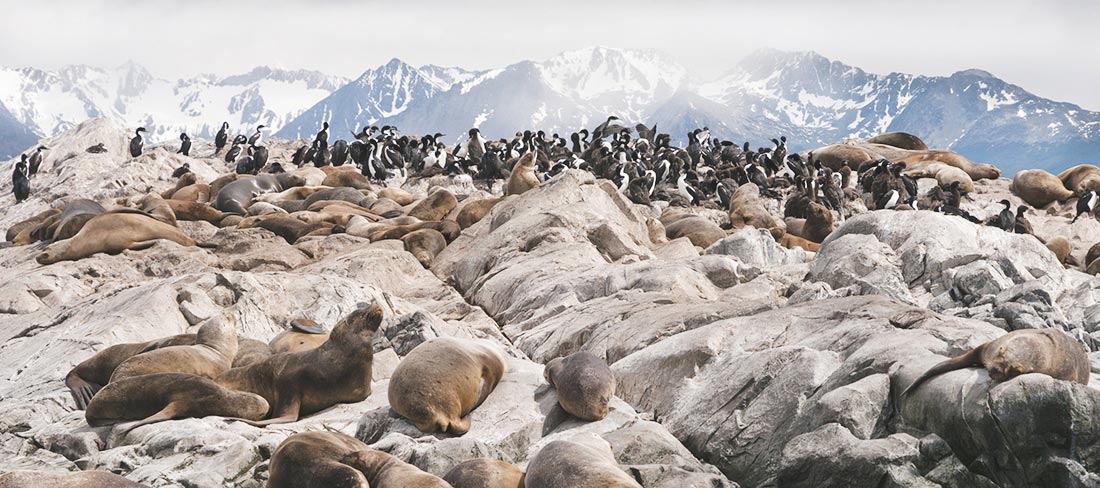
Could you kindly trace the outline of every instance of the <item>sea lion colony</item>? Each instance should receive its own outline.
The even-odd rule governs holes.
[[[500,202],[526,192],[572,168],[609,181],[634,204],[664,209],[650,227],[655,241],[683,238],[704,249],[742,226],[764,228],[784,247],[816,251],[838,224],[859,213],[876,210],[930,210],[1010,232],[1032,234],[1066,266],[1100,271],[1092,251],[1080,261],[1071,255],[1066,235],[1037,235],[1027,221],[1028,208],[1005,201],[1003,211],[982,220],[963,209],[976,180],[999,178],[999,170],[947,151],[931,150],[914,135],[892,132],[864,141],[848,141],[801,153],[788,153],[786,137],[771,140],[771,147],[756,148],[712,137],[705,128],[687,133],[687,147],[672,147],[671,137],[641,123],[630,129],[613,116],[594,129],[575,132],[567,138],[527,130],[510,139],[486,140],[476,128],[454,147],[444,145],[441,134],[407,137],[394,127],[366,127],[351,140],[328,143],[328,124],[286,162],[272,158],[258,140],[237,136],[228,151],[224,124],[213,154],[233,170],[214,180],[201,182],[186,164],[175,171],[173,187],[105,206],[91,200],[71,199],[7,229],[8,245],[45,245],[36,260],[43,265],[105,253],[147,249],[163,238],[184,246],[217,247],[180,231],[179,221],[204,221],[226,228],[262,228],[292,244],[304,237],[346,233],[374,241],[395,240],[424,267]],[[108,347],[74,367],[63,381],[90,426],[113,425],[120,434],[150,423],[180,418],[215,416],[259,426],[291,422],[338,404],[359,402],[371,395],[372,341],[384,320],[385,306],[366,303],[328,331],[308,318],[293,319],[285,332],[267,342],[238,336],[233,316],[210,319],[194,333]],[[639,486],[638,481],[619,468],[604,440],[553,441],[529,462],[527,475],[511,464],[485,458],[469,459],[440,479],[343,434],[318,432],[290,436],[273,453],[268,486],[529,486]],[[394,413],[425,433],[460,436],[479,426],[469,415],[490,396],[509,368],[506,353],[488,341],[435,338],[414,347],[395,368],[387,396]],[[1066,334],[1045,329],[1041,334],[1015,332],[937,365],[907,386],[906,396],[937,374],[970,366],[986,367],[996,382],[1035,372],[1087,385],[1089,374],[1085,350]],[[616,381],[603,358],[582,352],[548,362],[544,378],[557,393],[560,408],[577,421],[597,421],[607,416]],[[1013,180],[1011,191],[1033,207],[1073,206],[1066,220],[1097,215],[1100,168],[1079,165],[1057,176],[1040,170],[1023,171]],[[471,180],[489,195],[473,199],[437,187],[420,196],[386,184],[441,175]],[[24,156],[12,175],[17,203],[31,196],[39,166]],[[24,472],[0,477],[0,486],[29,486],[37,479],[56,487],[71,483]],[[698,213],[699,208],[728,212],[732,228],[725,228]],[[127,148],[135,158],[143,153],[142,128]],[[180,154],[192,152],[191,139],[183,134]],[[44,146],[34,152],[40,165]],[[105,151],[100,143],[87,152]],[[932,182],[921,190],[919,179]]]

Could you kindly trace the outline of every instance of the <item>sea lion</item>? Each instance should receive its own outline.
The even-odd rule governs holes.
[[[662,222],[656,218],[650,217],[646,219],[647,233],[651,243],[656,244],[668,243],[667,233]]]
[[[257,422],[247,419],[251,424],[259,426],[293,422],[303,415],[308,415],[340,403],[353,403],[366,399],[371,392],[373,348],[372,339],[382,320],[382,309],[377,304],[355,310],[333,328],[330,340],[315,349],[299,352],[279,353],[252,365],[227,371],[217,379],[218,383],[230,389],[255,393],[265,398],[272,407],[267,420]]]
[[[230,368],[235,368],[244,367],[258,362],[270,356],[272,352],[268,344],[254,339],[242,338],[238,338],[238,349]]]
[[[503,196],[494,198],[487,198],[468,203],[462,206],[455,219],[463,230],[467,228],[483,219],[494,206],[503,200]]]
[[[254,223],[254,226],[266,229],[281,237],[290,244],[294,244],[302,237],[310,234],[322,229],[332,229],[333,225],[326,222],[322,222],[311,224],[305,223],[298,219],[288,216],[267,216],[261,218]]]
[[[440,253],[447,246],[447,242],[445,238],[439,231],[429,228],[427,229],[422,229],[411,232],[401,237],[405,250],[413,255],[420,263],[426,269],[431,267],[434,257]]]
[[[820,161],[821,165],[829,168],[833,171],[837,171],[846,166],[852,169],[857,169],[865,162],[882,158],[879,154],[866,148],[851,144],[842,144],[833,144],[816,149],[811,152],[813,161]]]
[[[321,183],[323,186],[338,187],[348,187],[360,190],[371,190],[372,186],[368,178],[357,171],[352,167],[338,167],[346,169],[330,172]]]
[[[918,136],[903,132],[889,132],[870,138],[865,142],[873,144],[882,144],[908,150],[929,150],[928,146]]]
[[[380,199],[388,199],[396,203],[400,206],[409,205],[415,201],[415,197],[407,191],[397,188],[388,187],[382,189],[377,192],[377,197]]]
[[[498,384],[507,368],[505,356],[496,345],[484,340],[462,339],[450,337],[435,337],[415,347],[398,365],[392,374],[388,390],[388,398],[392,410],[409,421],[423,433],[444,432],[459,435],[466,433],[471,425],[470,413],[485,400]]]
[[[800,234],[801,237],[812,242],[820,244],[834,229],[834,221],[832,212],[824,206],[817,203],[810,203],[808,208],[806,221]]]
[[[207,203],[211,200],[212,190],[211,185],[198,183],[184,187],[170,195],[169,200],[175,200],[192,202]]]
[[[1062,181],[1059,177],[1040,169],[1031,169],[1018,172],[1014,177],[1010,186],[1010,191],[1035,208],[1042,208],[1056,201],[1065,201],[1073,196],[1074,192],[1066,188]]]
[[[747,183],[737,188],[731,196],[728,211],[732,225],[737,228],[748,226],[767,229],[774,227],[784,228],[784,224],[773,216],[768,210],[760,196],[759,189],[754,183]]]
[[[1057,236],[1047,242],[1046,247],[1053,252],[1060,263],[1067,267],[1080,265],[1072,255],[1072,249],[1068,240],[1061,236]],[[1090,249],[1088,254],[1091,256],[1094,250]],[[1100,255],[1100,249],[1097,249],[1097,255]],[[1090,262],[1087,260],[1088,255],[1085,262]],[[1092,246],[1095,248],[1098,246]]]
[[[172,211],[178,221],[206,221],[217,226],[226,215],[222,212],[209,205],[192,201],[183,201],[174,199],[164,200]]]
[[[945,187],[953,183],[958,184],[960,189],[965,193],[972,193],[976,191],[972,178],[966,172],[959,168],[947,164],[934,161],[920,161],[922,162],[907,163],[903,174],[912,178],[932,178],[937,180],[938,186]]]
[[[161,193],[162,198],[167,199],[171,199],[176,192],[188,186],[197,184],[197,176],[192,172],[187,172],[180,176],[177,180],[176,184],[171,188],[166,190]]]
[[[93,397],[85,413],[85,418],[89,425],[94,427],[132,421],[118,426],[124,433],[140,426],[167,420],[192,417],[217,416],[253,420],[261,419],[269,409],[268,402],[258,395],[224,388],[212,380],[195,375],[178,373],[159,373],[133,377],[108,384]]]
[[[592,434],[580,434],[568,440],[556,440],[545,445],[528,463],[524,486],[532,488],[641,488],[641,485],[619,467],[609,444],[604,440]]]
[[[707,218],[695,215],[687,215],[672,222],[662,221],[665,227],[667,238],[671,240],[686,236],[694,245],[705,249],[715,242],[726,237],[727,234],[716,224]]]
[[[457,206],[458,202],[456,197],[451,192],[441,188],[437,188],[430,192],[428,196],[418,202],[408,211],[406,215],[426,221],[437,221],[441,220],[445,217]]]
[[[397,202],[391,199],[382,197],[381,196],[366,208],[378,215],[389,218],[401,215],[404,215],[403,207]]]
[[[124,361],[140,353],[157,349],[163,347],[182,345],[194,345],[196,334],[181,334],[150,341],[135,343],[127,343],[112,345],[98,352],[88,359],[78,364],[66,375],[65,382],[71,393],[78,409],[83,410],[91,399],[102,387],[108,383],[116,368]]]
[[[156,240],[167,239],[184,246],[194,246],[199,244],[176,227],[166,224],[146,215],[137,213],[109,213],[97,216],[88,221],[80,231],[70,239],[51,244],[41,253],[36,256],[37,262],[44,265],[66,260],[78,260],[102,252],[110,254],[116,254],[128,249],[133,250],[145,249],[155,244]],[[201,247],[211,247],[207,243]]]
[[[1074,195],[1079,196],[1083,195],[1090,190],[1096,191],[1100,191],[1100,168],[1093,165],[1084,164],[1069,168],[1058,175],[1065,188],[1073,191]]]
[[[465,461],[455,466],[443,476],[443,480],[450,484],[454,488],[524,488],[524,473],[516,466],[508,462],[486,458],[478,458]]]
[[[275,192],[280,192],[292,187],[303,185],[303,180],[297,176],[285,174],[264,174],[249,178],[242,178],[227,184],[217,193],[214,207],[225,213],[244,214],[254,195]]]
[[[211,201],[215,199],[217,195],[224,186],[243,177],[235,173],[228,173],[217,178],[209,184],[211,192],[209,198]]]
[[[343,187],[337,187],[315,192],[303,200],[303,208],[308,208],[312,205],[317,202],[329,200],[330,201],[343,201],[358,205],[366,198],[362,192],[353,188]]]
[[[984,367],[993,381],[1004,382],[1023,374],[1042,373],[1057,379],[1087,384],[1090,372],[1088,356],[1082,345],[1060,330],[1048,329],[1022,329],[1009,332],[1002,336],[979,346],[957,357],[940,362],[915,379],[902,393],[905,397],[927,380],[941,374],[973,366]]]
[[[61,213],[61,209],[55,208],[49,208],[27,219],[14,224],[6,230],[5,240],[16,245],[22,245],[29,244],[29,234],[32,229],[51,217],[57,216]],[[21,234],[25,235],[22,239],[18,239]],[[28,242],[17,242],[17,240]]]
[[[290,328],[275,336],[268,344],[273,354],[308,351],[319,347],[327,341],[330,334],[312,320],[299,318],[290,321]]]
[[[328,186],[299,186],[276,193],[272,193],[256,196],[253,200],[271,203],[284,201],[303,200],[317,192],[323,190],[332,189]]]
[[[247,214],[250,216],[260,216],[276,214],[289,215],[289,212],[278,206],[265,202],[259,201],[255,201],[248,207]]]
[[[433,229],[439,231],[444,237],[449,244],[451,242],[461,234],[461,229],[457,222],[449,220],[444,221],[422,222],[413,224],[399,225],[384,227],[374,230],[368,235],[368,239],[374,242],[389,239],[400,239],[407,234],[418,230],[427,229]]]
[[[1089,248],[1086,254],[1084,265],[1087,266],[1091,264],[1099,258],[1100,258],[1100,242],[1097,242]]]
[[[799,247],[806,251],[816,252],[820,249],[820,244],[808,240],[788,233],[784,229],[777,227],[772,227],[769,231],[777,243],[786,248],[791,249]]]
[[[558,402],[565,411],[577,418],[592,421],[602,420],[609,414],[609,403],[614,395],[616,383],[614,376],[604,360],[587,351],[579,351],[563,358],[556,358],[547,363],[544,370],[544,376],[547,381],[556,391]]]
[[[267,488],[451,488],[445,481],[382,451],[372,449],[362,441],[338,432],[328,431],[315,431],[293,434],[278,445],[270,460]]]
[[[302,179],[304,182],[302,186],[321,186],[326,177],[329,175],[319,168],[315,167],[303,167],[294,170],[291,174]]]
[[[126,378],[157,373],[185,373],[210,378],[215,378],[230,368],[239,348],[236,330],[236,320],[229,316],[209,320],[198,329],[194,345],[181,345],[162,347],[138,354],[122,362],[115,370],[110,379],[112,383]]]
[[[72,200],[66,203],[58,219],[55,230],[49,234],[49,238],[58,241],[71,238],[77,234],[90,220],[98,216],[103,215],[106,211],[100,204],[92,200],[80,198]]]
[[[160,221],[173,226],[177,225],[175,213],[165,199],[158,194],[154,193],[149,193],[139,200],[139,209],[154,218]]]
[[[915,163],[925,161],[937,161],[958,168],[966,172],[973,181],[984,179],[996,179],[1000,177],[1001,171],[991,164],[973,162],[959,154],[951,151],[939,150],[927,150],[925,151],[907,151],[907,156],[900,158],[891,158],[891,162]]]
[[[507,180],[505,190],[505,195],[518,195],[538,186],[540,183],[535,173],[535,165],[536,161],[534,152],[528,152],[518,159]]]
[[[122,476],[106,471],[56,472],[21,471],[11,471],[0,475],[0,488],[149,488],[147,485],[132,481]]]

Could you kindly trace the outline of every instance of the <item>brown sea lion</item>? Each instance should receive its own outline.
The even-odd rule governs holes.
[[[213,201],[224,186],[243,177],[235,173],[228,173],[217,178],[209,184],[210,188],[209,201]]]
[[[908,150],[929,150],[928,146],[918,137],[912,134],[901,132],[886,133],[870,138],[865,142],[873,144],[882,144]]]
[[[407,191],[397,188],[387,187],[376,192],[378,199],[388,199],[396,203],[397,205],[402,206],[409,205],[415,201],[415,197]]]
[[[198,183],[196,184],[187,186],[175,192],[170,196],[169,200],[174,200],[203,203],[207,203],[211,200],[212,190],[211,185]]]
[[[832,212],[824,206],[817,203],[810,203],[807,212],[806,222],[802,229],[801,236],[805,239],[820,244],[834,229],[834,221]]]
[[[614,376],[604,360],[587,351],[581,351],[562,358],[556,358],[547,363],[544,370],[544,376],[547,381],[556,391],[558,402],[564,410],[575,417],[585,420],[594,421],[602,420],[609,414],[609,403],[614,395],[616,383]]]
[[[752,183],[747,183],[737,188],[731,197],[728,211],[732,225],[737,228],[748,226],[767,229],[774,227],[784,228],[784,224],[773,216],[767,209],[760,195],[758,187]]]
[[[1039,169],[1031,169],[1018,172],[1014,176],[1009,190],[1034,208],[1042,208],[1056,201],[1065,201],[1073,196],[1074,192],[1066,188],[1060,178],[1046,171]]]
[[[447,246],[447,242],[445,238],[438,230],[430,229],[422,229],[411,232],[401,237],[405,250],[413,255],[424,268],[430,268],[435,256],[439,254]]]
[[[903,174],[915,178],[931,178],[936,179],[938,186],[944,187],[956,182],[964,193],[972,193],[976,191],[972,178],[966,172],[959,168],[943,163],[935,161],[922,161],[906,164]]]
[[[29,236],[31,230],[49,218],[60,215],[62,209],[56,208],[50,208],[25,220],[18,222],[7,229],[5,240],[16,245],[25,245],[30,243]],[[19,239],[21,233],[24,237]]]
[[[190,201],[183,201],[174,199],[164,200],[172,210],[178,221],[205,221],[217,225],[225,218],[226,214],[207,204]]]
[[[1065,188],[1073,191],[1074,195],[1079,196],[1083,195],[1090,190],[1100,191],[1100,168],[1094,165],[1084,164],[1069,168],[1058,175]]]
[[[540,183],[535,173],[535,153],[529,152],[519,158],[507,180],[505,188],[505,195],[518,195],[538,186]]]
[[[445,481],[382,451],[374,450],[358,439],[334,431],[315,431],[294,434],[283,441],[272,454],[269,470],[268,488],[451,488]]]
[[[382,309],[377,304],[355,310],[333,328],[330,339],[318,348],[301,352],[275,354],[262,361],[243,368],[231,369],[218,378],[218,383],[230,389],[255,393],[265,398],[272,407],[267,420],[251,423],[258,426],[294,422],[304,415],[308,415],[340,403],[351,403],[365,400],[371,392],[373,350],[372,339],[382,320]]]
[[[138,354],[122,362],[115,370],[111,377],[110,383],[127,378],[156,373],[185,373],[214,379],[230,368],[238,350],[236,327],[236,321],[231,315],[208,320],[197,332],[194,345],[181,345],[162,347]]]
[[[284,191],[295,186],[300,186],[304,183],[301,178],[285,174],[263,174],[250,178],[242,178],[227,184],[218,191],[214,201],[214,207],[226,213],[245,214],[248,207],[252,202],[254,195]]]
[[[1089,248],[1086,254],[1084,265],[1088,266],[1093,262],[1100,258],[1100,242],[1097,242]]]
[[[197,184],[197,176],[192,172],[186,172],[178,178],[176,183],[173,187],[162,192],[161,195],[163,199],[171,199],[176,192],[188,186]]]
[[[443,476],[443,480],[450,484],[454,488],[524,488],[524,473],[516,466],[508,462],[486,458],[477,458],[462,462],[451,469]]]
[[[263,417],[269,409],[268,402],[258,395],[224,388],[210,379],[194,375],[177,373],[159,373],[129,378],[108,384],[93,397],[85,413],[85,418],[89,425],[95,427],[130,421],[117,427],[124,433],[140,426],[167,420],[192,417],[218,416],[251,420],[257,420]]]
[[[176,215],[166,200],[156,193],[149,193],[139,200],[139,209],[154,218],[169,225],[176,226]]]
[[[119,475],[105,471],[57,472],[17,471],[11,471],[0,475],[0,488],[149,488],[147,485],[132,481]]]
[[[912,382],[903,392],[903,398],[930,378],[949,372],[974,366],[984,367],[992,380],[1000,382],[1009,380],[1023,374],[1042,373],[1057,379],[1087,384],[1090,372],[1088,356],[1082,345],[1060,330],[1048,329],[1022,329],[1009,332],[1002,336],[975,348],[962,355],[936,364]]]
[[[135,343],[127,343],[112,345],[98,352],[88,359],[78,364],[66,375],[65,382],[71,393],[78,409],[83,411],[96,392],[109,382],[112,375],[117,367],[124,361],[138,354],[164,347],[183,345],[194,345],[196,334],[181,334],[150,341]]]
[[[868,161],[879,159],[882,157],[877,152],[873,152],[866,148],[850,144],[833,144],[812,150],[813,161],[820,161],[823,166],[829,168],[833,171],[838,171],[843,167],[847,166],[853,169],[859,169],[860,165]]]
[[[461,234],[461,229],[457,222],[449,220],[444,221],[424,222],[380,228],[371,232],[367,237],[373,242],[389,239],[400,239],[407,234],[422,229],[433,229],[439,231],[444,237],[448,243],[451,242]]]
[[[290,321],[290,328],[275,336],[268,344],[273,354],[299,352],[307,351],[318,348],[327,341],[330,334],[312,320],[299,318]]]
[[[925,151],[911,151],[904,157],[896,159],[891,157],[893,162],[915,163],[925,161],[937,161],[960,169],[964,171],[975,181],[983,179],[995,179],[999,178],[1001,173],[999,169],[990,164],[973,162],[959,154],[951,151],[939,150],[929,150]]]
[[[348,187],[363,190],[371,190],[372,186],[368,178],[351,167],[340,167],[345,169],[331,172],[326,176],[320,185],[332,187]]]
[[[320,222],[312,224],[308,224],[298,219],[288,216],[271,215],[263,217],[255,222],[253,226],[266,229],[281,237],[290,244],[294,244],[302,237],[310,234],[321,229],[331,229],[333,225],[326,222]]]
[[[72,200],[66,203],[62,212],[59,216],[54,230],[50,233],[48,238],[57,241],[71,238],[77,234],[90,220],[98,216],[103,215],[106,211],[101,205],[94,201],[80,198]]]
[[[670,222],[662,219],[668,240],[687,237],[694,245],[705,249],[715,242],[726,237],[726,233],[716,224],[707,218],[695,215],[687,215]]]
[[[41,253],[36,256],[37,262],[44,265],[67,260],[78,260],[101,252],[111,254],[116,254],[125,250],[140,250],[153,246],[158,239],[167,239],[184,246],[194,246],[198,244],[179,229],[142,214],[132,213],[110,213],[98,216],[88,221],[80,231],[70,239],[51,244]],[[204,243],[203,247],[210,246]]]
[[[320,186],[328,174],[318,167],[308,166],[293,170],[290,174],[300,178],[304,181],[303,186]]]
[[[235,368],[244,367],[258,362],[271,356],[272,352],[268,344],[254,339],[242,338],[238,338],[238,350],[232,362],[231,368]]]
[[[608,443],[602,439],[592,434],[580,434],[568,440],[556,440],[545,445],[528,463],[524,486],[532,488],[642,488],[635,480],[620,468]]]
[[[400,362],[392,374],[389,384],[388,397],[391,409],[409,421],[423,433],[444,432],[461,435],[468,431],[471,424],[470,413],[486,399],[501,379],[507,368],[505,356],[496,345],[487,341],[446,337],[436,337],[418,345]]]
[[[1060,263],[1067,267],[1080,265],[1072,255],[1072,249],[1068,240],[1060,235],[1046,242],[1046,247],[1053,252]],[[1098,249],[1096,254],[1100,255],[1100,249]],[[1089,253],[1094,252],[1090,248]]]
[[[271,193],[257,196],[254,200],[272,203],[283,201],[304,200],[313,194],[320,191],[331,189],[329,186],[298,186],[276,193]]]
[[[486,198],[465,204],[459,211],[456,220],[462,229],[467,228],[483,219],[494,206],[504,199],[502,196],[495,198]]]
[[[408,211],[406,215],[426,221],[437,221],[441,220],[445,217],[457,206],[458,202],[456,197],[451,192],[441,188],[437,188],[430,192],[428,196],[418,202]]]
[[[786,248],[791,249],[799,247],[806,251],[816,252],[820,249],[820,244],[808,240],[788,233],[783,228],[773,227],[769,231],[778,244]]]

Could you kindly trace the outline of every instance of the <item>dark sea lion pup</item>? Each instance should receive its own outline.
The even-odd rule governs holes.
[[[581,351],[562,358],[551,360],[545,367],[544,376],[548,382],[556,391],[558,401],[564,410],[575,417],[585,420],[594,421],[602,420],[609,414],[609,404],[615,392],[615,378],[605,361],[590,352]]]
[[[218,378],[218,383],[227,388],[259,394],[272,406],[267,420],[257,422],[252,419],[243,419],[256,426],[297,421],[302,415],[308,415],[340,403],[353,403],[366,399],[371,392],[373,349],[372,338],[381,324],[383,314],[381,307],[376,304],[356,309],[332,329],[329,340],[319,347],[307,351],[276,354],[247,367],[231,369]]]
[[[325,431],[299,433],[290,436],[280,444],[271,457],[267,488],[451,488],[448,483],[387,453],[373,449],[357,439],[337,432]]]
[[[908,395],[928,379],[948,372],[973,366],[983,366],[994,381],[1007,381],[1022,374],[1035,373],[1045,374],[1053,378],[1087,384],[1090,372],[1088,357],[1082,345],[1061,331],[1050,329],[1023,329],[1010,332],[994,340],[977,347],[962,355],[942,362],[932,367],[911,383],[903,393],[903,397]]]
[[[194,345],[196,334],[181,334],[161,339],[137,343],[127,343],[113,345],[97,353],[90,358],[76,365],[66,376],[65,383],[69,389],[79,410],[86,409],[89,401],[102,387],[108,383],[116,368],[123,362],[136,355],[163,347],[182,345]]]
[[[158,373],[129,378],[109,384],[93,397],[85,413],[85,418],[89,425],[95,427],[130,421],[117,426],[123,434],[143,425],[174,419],[193,417],[218,416],[238,419],[259,420],[269,411],[268,401],[255,394],[227,389],[208,379],[193,375],[177,373]]]

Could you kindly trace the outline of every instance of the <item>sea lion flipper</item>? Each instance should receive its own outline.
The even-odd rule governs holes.
[[[137,242],[127,247],[127,249],[137,251],[148,249],[154,246],[159,239],[153,239],[145,241]]]
[[[924,382],[931,378],[954,370],[963,369],[967,367],[981,364],[982,345],[958,357],[945,360],[933,366],[911,383],[902,394],[903,398],[907,397],[911,392]]]
[[[325,334],[326,332],[322,327],[312,320],[299,318],[298,319],[294,319],[289,323],[292,329],[303,333],[314,334]]]
[[[70,374],[66,379],[66,385],[70,391],[78,410],[86,410],[88,405],[95,394],[102,386],[88,382],[76,374]]]
[[[261,427],[274,424],[289,423],[297,421],[299,418],[301,402],[301,398],[296,395],[286,401],[285,405],[276,408],[272,410],[274,417],[265,420],[255,421],[244,419],[238,419],[251,425]]]
[[[150,424],[173,419],[178,413],[178,404],[175,402],[171,402],[158,412],[142,420],[127,423],[117,424],[119,430],[119,434],[124,435],[138,427]]]

